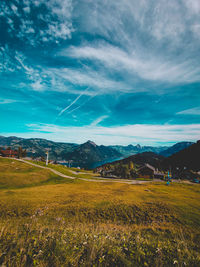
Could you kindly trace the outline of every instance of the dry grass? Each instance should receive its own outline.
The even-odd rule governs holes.
[[[39,169],[17,162],[17,170],[12,161],[0,159],[0,181],[4,180],[4,187],[0,191],[0,265],[11,266],[196,266],[200,266],[200,189],[199,185],[173,184],[169,186],[159,183],[154,183],[139,185],[133,185],[117,183],[106,183],[88,182],[77,180],[60,179],[51,177],[48,171]],[[19,178],[13,180],[12,175]],[[27,187],[26,181],[29,181],[29,187]]]

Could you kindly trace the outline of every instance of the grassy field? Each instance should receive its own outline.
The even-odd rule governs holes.
[[[10,159],[0,159],[0,266],[196,266],[200,266],[200,185],[174,184],[167,186],[163,183],[151,183],[139,185],[134,185],[118,183],[87,182],[76,179],[72,180],[58,177],[46,170],[41,169]]]
[[[82,178],[91,179],[96,178],[101,176],[97,173],[94,173],[91,171],[81,169],[73,168],[68,168],[67,166],[58,164],[48,164],[48,167],[64,174],[68,176],[70,176],[76,178]],[[46,166],[46,164],[45,162],[37,161],[29,161],[32,163],[42,166]]]

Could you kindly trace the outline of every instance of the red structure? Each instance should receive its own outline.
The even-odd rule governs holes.
[[[5,149],[7,150],[2,150],[0,151],[0,155],[4,157],[17,157],[18,156],[18,152],[10,149]]]

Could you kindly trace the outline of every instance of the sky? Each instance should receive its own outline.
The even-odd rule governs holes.
[[[36,137],[65,142],[82,143],[88,140],[92,140],[98,144],[111,145],[115,144],[168,145],[182,141],[195,141],[200,139],[200,0],[192,0],[77,0],[0,0],[0,134],[6,136],[12,135],[28,138]]]

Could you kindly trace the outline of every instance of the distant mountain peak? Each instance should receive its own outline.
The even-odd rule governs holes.
[[[90,140],[89,140],[85,143],[88,144],[89,144],[95,147],[98,145],[94,144],[96,143]]]

